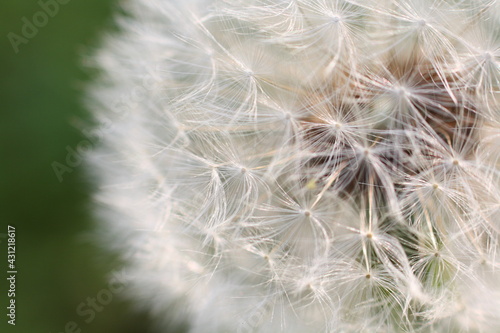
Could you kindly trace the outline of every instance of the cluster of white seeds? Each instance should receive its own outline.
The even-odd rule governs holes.
[[[119,251],[132,277],[131,295],[167,325],[174,317],[188,323],[191,332],[500,332],[500,1],[494,0],[131,0],[126,3],[127,14],[120,19],[120,32],[109,37],[95,59],[103,74],[90,93],[97,120],[109,123],[99,149],[89,155],[100,187],[96,198],[106,207],[103,231],[107,247]]]

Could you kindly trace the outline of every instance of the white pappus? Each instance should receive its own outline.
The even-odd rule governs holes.
[[[112,130],[105,131],[98,149],[88,154],[92,175],[98,179],[96,197],[101,206],[103,244],[120,254],[132,276],[129,295],[152,312],[165,329],[176,319],[187,322],[191,332],[500,332],[500,2],[493,0],[131,0],[124,3],[127,14],[119,18],[120,31],[109,35],[94,60],[102,75],[89,88],[90,107],[98,120],[106,120]],[[117,104],[118,98],[133,94],[128,103]]]

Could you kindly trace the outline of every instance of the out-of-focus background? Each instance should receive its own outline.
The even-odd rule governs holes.
[[[84,56],[97,47],[102,33],[113,29],[112,15],[118,8],[118,0],[2,0],[0,6],[0,101],[1,105],[0,136],[0,332],[47,333],[62,333],[95,332],[146,333],[151,331],[148,315],[135,310],[133,302],[121,300],[121,289],[117,285],[110,300],[108,276],[114,269],[113,261],[92,244],[91,231],[96,222],[92,212],[91,189],[85,177],[84,167],[76,156],[68,163],[68,149],[77,149],[78,144],[85,138],[77,124],[91,119],[82,102],[85,83],[91,79],[91,74],[83,68]],[[16,326],[8,325],[7,240],[6,236],[8,224],[16,227]],[[98,302],[94,311],[88,300],[97,297],[106,305]]]

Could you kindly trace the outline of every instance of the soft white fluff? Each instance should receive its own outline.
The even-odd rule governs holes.
[[[500,168],[500,6],[497,0],[131,0],[125,4],[129,15],[119,19],[121,31],[110,36],[94,59],[103,74],[90,93],[97,120],[108,123],[99,148],[88,156],[101,185],[96,197],[106,207],[102,231],[109,247],[120,252],[132,277],[131,296],[151,310],[166,327],[173,317],[189,323],[191,332],[500,332]]]

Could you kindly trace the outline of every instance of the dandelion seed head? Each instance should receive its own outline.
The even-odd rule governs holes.
[[[130,0],[125,6],[128,16],[119,18],[119,31],[108,36],[94,60],[103,75],[90,87],[89,98],[97,119],[111,124],[113,131],[104,131],[99,148],[87,155],[99,185],[95,196],[102,210],[102,238],[107,247],[121,255],[125,266],[131,273],[129,296],[150,311],[164,329],[174,320],[185,321],[191,332],[497,332],[500,327],[500,118],[500,8],[497,1],[393,0],[190,0],[185,2]]]

